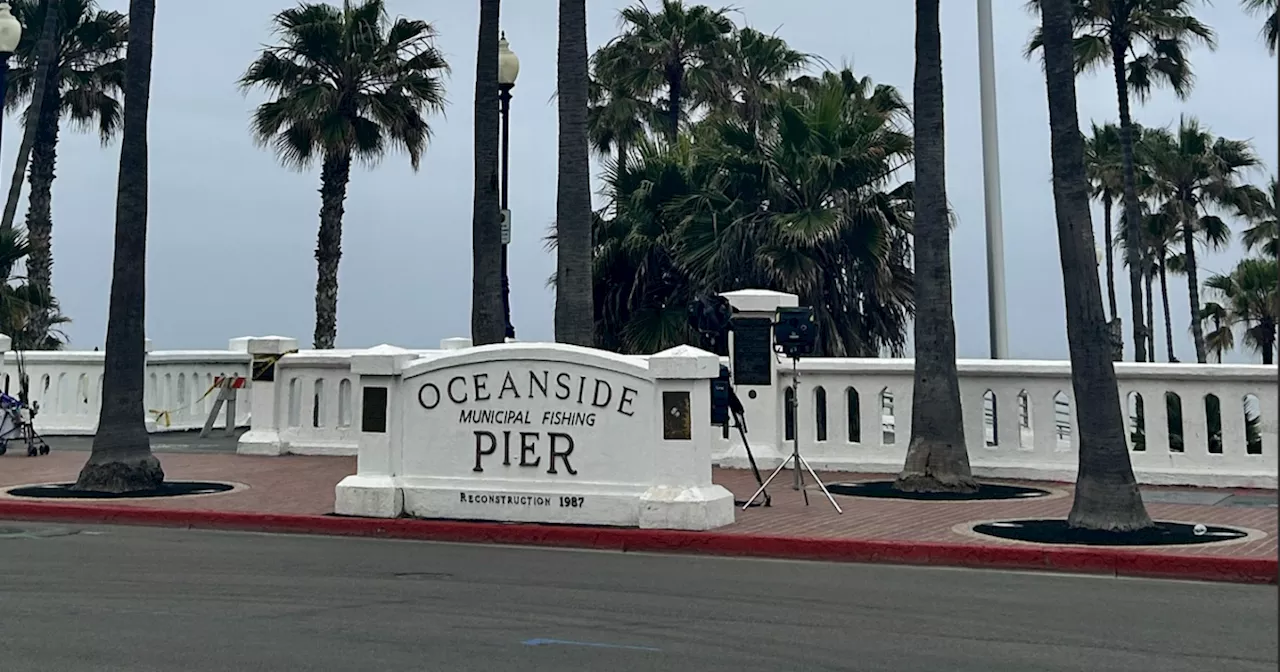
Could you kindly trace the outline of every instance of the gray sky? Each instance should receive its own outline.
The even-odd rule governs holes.
[[[281,334],[309,345],[313,327],[314,251],[319,206],[319,168],[300,174],[280,168],[272,154],[251,144],[247,118],[259,98],[239,95],[234,82],[265,41],[272,13],[291,4],[280,0],[164,1],[158,3],[151,115],[151,199],[148,268],[148,332],[158,349],[221,347],[234,336]],[[389,1],[390,11],[433,22],[441,34],[439,45],[453,66],[447,115],[432,120],[435,137],[416,175],[403,155],[391,155],[377,169],[354,171],[346,205],[339,313],[338,346],[359,348],[384,342],[417,348],[469,333],[472,103],[478,3],[473,0]],[[1020,358],[1065,359],[1066,339],[1050,179],[1047,109],[1041,67],[1020,54],[1035,21],[1019,0],[997,0],[995,20],[1011,355]],[[513,104],[512,205],[515,228],[511,253],[513,318],[521,340],[551,340],[553,297],[544,282],[555,266],[540,242],[555,213],[557,117],[552,99],[555,83],[556,3],[551,0],[506,0],[503,25],[523,65]],[[973,0],[945,0],[942,15],[947,115],[949,197],[960,219],[953,241],[955,308],[960,357],[988,355],[975,6]],[[68,330],[75,349],[99,346],[105,333],[119,141],[104,150],[95,136],[63,132],[54,195],[54,290],[74,322]],[[1217,135],[1253,141],[1273,171],[1277,149],[1276,64],[1257,37],[1260,21],[1241,13],[1236,0],[1220,0],[1198,14],[1221,35],[1218,51],[1193,53],[1198,85],[1185,104],[1166,92],[1135,108],[1135,117],[1148,126],[1176,123],[1180,112],[1196,115]],[[736,0],[748,25],[782,35],[797,49],[814,53],[911,94],[913,3],[858,0]],[[1081,81],[1081,125],[1116,118],[1116,102],[1108,74]],[[590,0],[589,31],[593,48],[613,37],[622,0]],[[1176,280],[1170,291],[1178,356],[1193,361],[1185,284]],[[0,174],[8,178],[21,133],[13,121],[5,126]],[[1208,257],[1207,271],[1225,271],[1240,252]],[[127,10],[127,0],[101,0],[104,7]],[[1123,316],[1128,292],[1122,276],[1118,290]]]

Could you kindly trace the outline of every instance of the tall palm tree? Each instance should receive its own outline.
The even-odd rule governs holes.
[[[75,490],[118,493],[151,490],[163,484],[164,473],[158,460],[151,452],[144,411],[143,398],[146,356],[144,347],[146,316],[146,242],[148,223],[148,138],[147,133],[152,61],[155,0],[130,0],[125,75],[113,269],[106,340],[101,408],[91,453],[75,484]]]
[[[338,274],[345,200],[353,161],[374,165],[392,148],[406,151],[415,171],[432,133],[425,116],[444,109],[443,77],[449,69],[443,55],[434,45],[436,31],[428,22],[388,16],[383,0],[363,0],[357,4],[348,1],[340,8],[325,4],[303,4],[280,12],[272,19],[279,45],[264,48],[239,81],[242,90],[263,89],[272,97],[256,109],[252,122],[254,138],[261,146],[270,146],[285,166],[301,170],[321,161],[321,209],[316,253],[317,267],[314,348],[333,348],[337,330]]]
[[[1173,273],[1185,273],[1184,255],[1178,251],[1181,247],[1181,230],[1176,215],[1166,207],[1154,212],[1147,212],[1144,206],[1144,220],[1140,230],[1142,234],[1139,256],[1144,269],[1144,281],[1146,285],[1148,323],[1153,323],[1152,283],[1158,278],[1160,286],[1167,362],[1179,362],[1175,355],[1170,305],[1168,290],[1168,274]],[[1127,251],[1129,245],[1128,228],[1124,228],[1120,232],[1116,242]],[[1147,342],[1154,362],[1155,347],[1153,338]]]
[[[123,83],[125,46],[128,32],[128,18],[120,12],[99,9],[95,0],[60,0],[54,11],[58,12],[57,55],[45,70],[38,63],[38,38],[23,39],[15,53],[17,67],[11,73],[5,109],[11,112],[32,100],[37,72],[43,71],[47,77],[30,156],[30,191],[26,222],[31,250],[26,262],[28,279],[35,290],[52,296],[52,188],[55,176],[57,146],[61,122],[65,119],[75,128],[96,130],[105,146],[119,129],[120,119],[119,91]],[[46,0],[17,0],[13,5],[15,16],[31,25],[42,23],[49,4]],[[33,314],[31,329],[39,333],[53,315],[46,313]]]
[[[1136,140],[1130,106],[1132,96],[1143,101],[1156,85],[1168,85],[1181,99],[1189,95],[1194,79],[1187,53],[1194,44],[1216,48],[1213,30],[1197,20],[1191,13],[1198,0],[1072,0],[1073,44],[1077,74],[1109,66],[1115,82],[1119,111],[1120,140],[1122,153],[1123,201],[1133,240],[1138,239],[1141,214],[1140,198],[1135,163]],[[1143,325],[1141,288],[1142,270],[1139,258],[1129,258],[1130,290],[1136,361],[1147,361],[1142,341],[1150,325]],[[1028,56],[1042,46],[1043,38],[1038,30],[1027,47]],[[1029,6],[1038,9],[1044,0],[1030,0]]]
[[[594,334],[592,256],[593,252],[588,113],[589,81],[586,0],[559,0],[557,85],[558,89],[559,151],[556,219],[557,263],[555,317],[555,338],[557,342],[586,346],[594,346]]]
[[[1073,388],[1080,431],[1079,462],[1073,505],[1067,520],[1071,527],[1120,531],[1144,529],[1153,524],[1147,513],[1132,470],[1125,433],[1125,422],[1110,352],[1096,263],[1089,203],[1089,185],[1085,167],[1084,137],[1079,130],[1073,51],[1072,0],[1041,0],[1041,36],[1050,118],[1054,199],[1063,281]]]
[[[1221,314],[1223,319],[1219,329],[1228,331],[1228,336],[1218,335],[1214,338],[1229,348],[1233,340],[1229,335],[1234,326],[1243,326],[1245,343],[1261,355],[1262,363],[1269,366],[1273,364],[1277,339],[1277,324],[1280,319],[1280,294],[1277,290],[1279,272],[1276,259],[1246,258],[1239,261],[1235,268],[1228,274],[1215,274],[1205,281],[1205,287],[1215,294],[1222,303],[1215,303],[1215,307],[1220,307],[1220,311],[1210,309],[1211,313]]]
[[[3,214],[0,218],[0,234],[12,229],[28,163],[36,135],[45,97],[44,92],[48,78],[47,73],[56,59],[59,45],[58,35],[58,18],[61,12],[56,10],[59,0],[47,0],[47,6],[56,9],[44,13],[40,31],[35,37],[24,31],[18,47],[26,40],[36,38],[35,55],[36,66],[39,71],[33,79],[33,91],[31,108],[26,116],[23,135],[13,173]],[[7,276],[8,268],[1,269]]]
[[[1183,117],[1176,132],[1152,130],[1144,143],[1149,155],[1155,193],[1165,201],[1165,208],[1177,219],[1183,242],[1184,268],[1187,278],[1192,333],[1198,362],[1207,363],[1207,355],[1201,315],[1197,253],[1197,245],[1201,240],[1215,247],[1225,247],[1230,235],[1226,223],[1214,210],[1242,211],[1251,208],[1253,190],[1240,184],[1241,173],[1260,163],[1248,142],[1215,137],[1200,125],[1196,119]]]
[[[914,99],[915,145],[915,299],[916,303],[914,376],[911,435],[904,466],[894,486],[905,491],[976,491],[977,484],[972,475],[967,450],[956,363],[955,327],[952,311],[952,284],[950,262],[950,226],[946,192],[944,110],[939,0],[916,0]]]
[[[1085,143],[1085,153],[1086,171],[1092,187],[1092,196],[1102,203],[1104,215],[1104,246],[1106,287],[1110,320],[1119,317],[1115,289],[1112,224],[1114,203],[1123,191],[1122,154],[1118,127],[1113,124],[1106,124],[1101,127],[1094,123]]]
[[[1280,0],[1241,0],[1242,6],[1253,15],[1271,13],[1265,17],[1263,28],[1261,30],[1261,35],[1271,54],[1275,55],[1280,48]]]
[[[506,319],[503,309],[503,273],[501,264],[502,246],[498,173],[500,141],[499,132],[499,110],[498,57],[500,35],[500,0],[481,0],[477,45],[477,63],[474,98],[474,182],[473,191],[472,254],[473,270],[471,326],[473,344],[479,345],[502,343],[506,336]]]
[[[651,10],[644,0],[620,11],[622,34],[609,44],[614,47],[604,54],[618,61],[607,66],[623,73],[623,82],[627,89],[644,92],[648,96],[662,94],[666,97],[662,107],[667,120],[664,130],[667,138],[673,141],[678,134],[681,122],[692,108],[708,103],[720,87],[717,78],[723,69],[727,37],[735,29],[726,9],[714,10],[704,5],[686,6],[683,0],[661,0],[658,10]]]

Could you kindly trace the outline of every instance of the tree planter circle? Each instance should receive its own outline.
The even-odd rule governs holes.
[[[1209,544],[1240,540],[1248,536],[1248,531],[1230,527],[1183,522],[1156,522],[1155,527],[1132,532],[1112,532],[1069,528],[1066,519],[1038,519],[986,522],[973,525],[972,530],[977,534],[1009,540],[1050,545],[1079,545],[1116,547],[1139,546],[1181,546]]]
[[[40,484],[14,487],[5,491],[8,496],[19,498],[46,499],[94,499],[101,500],[161,498],[206,495],[226,493],[235,489],[237,485],[230,483],[194,481],[166,481],[158,489],[123,493],[109,493],[78,491],[71,489],[75,483]]]
[[[980,483],[978,491],[970,493],[944,492],[937,493],[921,492],[906,492],[893,489],[894,481],[868,481],[831,484],[827,488],[832,494],[855,497],[946,502],[1015,500],[1043,498],[1052,495],[1051,491],[1037,488],[998,484]]]

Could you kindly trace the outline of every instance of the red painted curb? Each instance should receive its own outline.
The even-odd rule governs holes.
[[[1276,558],[1242,558],[1179,555],[1078,548],[1044,548],[1032,546],[956,544],[925,542],[808,538],[679,531],[402,519],[380,519],[93,505],[0,501],[0,519],[91,524],[142,525],[283,533],[371,537],[435,541],[585,548],[620,551],[680,553],[850,562],[1032,570],[1275,585],[1280,575]]]

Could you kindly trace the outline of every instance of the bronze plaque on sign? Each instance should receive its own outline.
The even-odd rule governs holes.
[[[754,386],[766,386],[774,384],[771,366],[774,355],[772,348],[772,321],[767,318],[735,318],[733,322],[733,376],[735,385]]]
[[[690,396],[689,392],[669,391],[664,391],[662,397],[662,405],[664,420],[663,427],[665,440],[691,440],[691,407]]]

